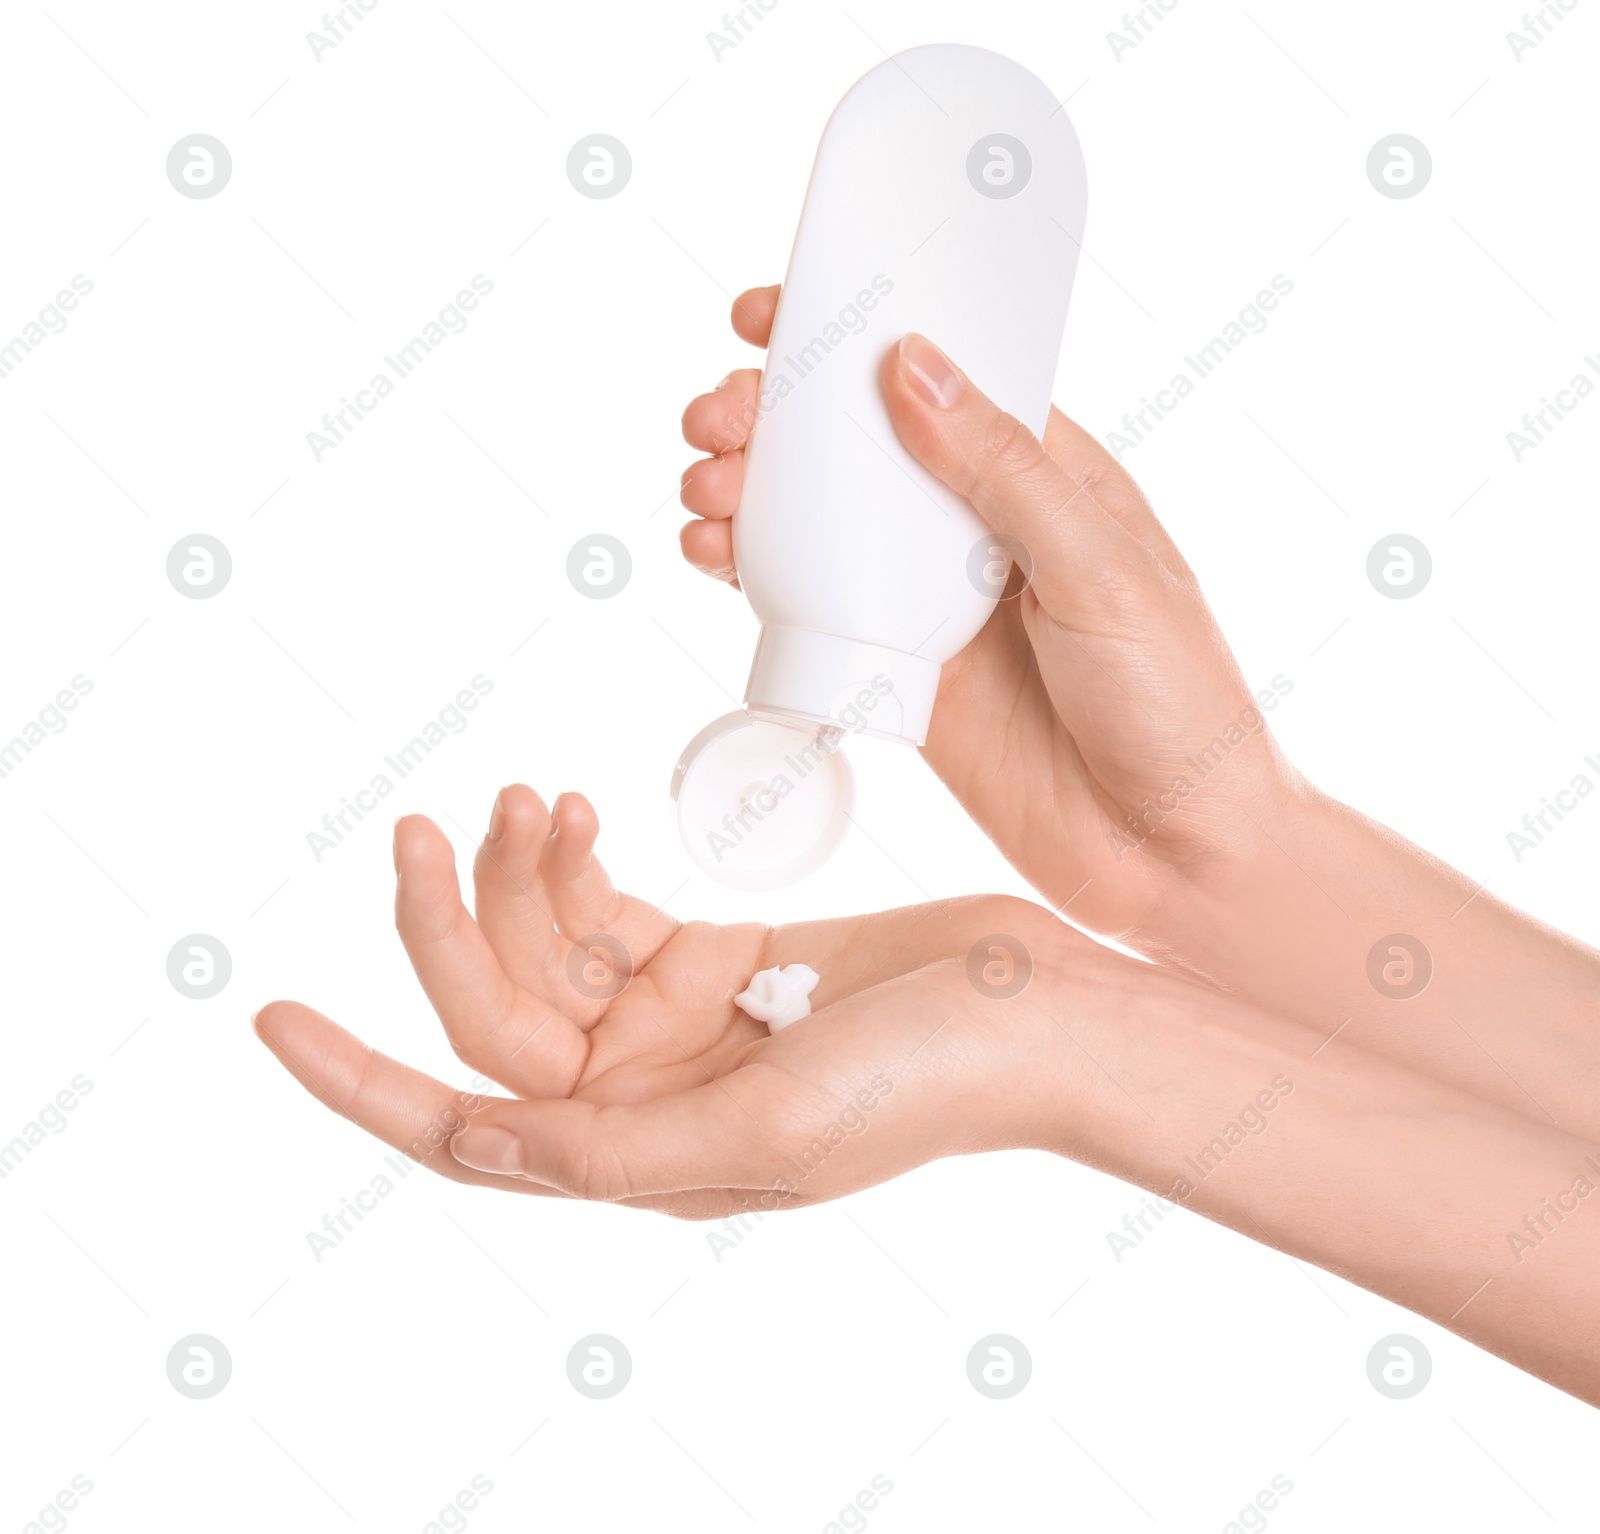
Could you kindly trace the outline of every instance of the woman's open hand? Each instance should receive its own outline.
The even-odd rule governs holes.
[[[616,889],[592,852],[599,822],[584,797],[563,794],[549,811],[529,787],[503,790],[475,863],[476,917],[462,903],[451,842],[429,819],[408,816],[395,827],[396,923],[414,968],[459,1059],[515,1096],[497,1100],[463,1093],[376,1052],[308,1006],[279,1000],[256,1014],[256,1030],[294,1075],[327,1106],[449,1176],[518,1189],[634,1203],[700,1217],[829,1198],[949,1153],[1047,1141],[1049,1064],[1066,1036],[1038,1007],[1048,988],[1026,989],[1030,971],[1054,969],[1070,950],[1086,974],[1126,964],[1018,899],[979,897],[852,918],[787,926],[685,924]],[[797,961],[820,972],[811,1017],[772,1036],[733,1002],[758,970]],[[969,973],[969,955],[982,939],[1000,937],[1012,950],[982,948]]]
[[[527,1193],[604,1200],[696,1219],[774,1211],[838,1197],[945,1155],[1029,1146],[1068,1155],[1368,1285],[1593,1400],[1600,1389],[1600,1349],[1573,1340],[1595,1337],[1596,1229],[1577,1219],[1528,1264],[1506,1254],[1506,1214],[1530,1208],[1598,1153],[1595,1145],[1359,1051],[1319,1051],[1316,1036],[1167,969],[1114,954],[1024,902],[994,896],[782,928],[684,924],[616,892],[592,853],[596,816],[581,796],[564,795],[549,813],[529,788],[505,789],[476,864],[477,919],[462,906],[450,843],[429,820],[410,816],[396,826],[397,926],[457,1055],[515,1096],[467,1094],[375,1052],[309,1007],[276,1001],[256,1014],[258,1033],[314,1096],[374,1134],[451,1179]],[[771,1036],[732,1001],[759,968],[804,961],[820,972],[812,1015]]]

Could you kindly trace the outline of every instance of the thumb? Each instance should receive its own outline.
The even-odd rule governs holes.
[[[1020,543],[1036,597],[1054,619],[1073,629],[1096,628],[1131,617],[1130,606],[1146,606],[1172,579],[1152,550],[1106,504],[1127,503],[1119,481],[1128,479],[1109,454],[1076,453],[1066,466],[1056,460],[1026,425],[994,404],[932,341],[910,332],[885,357],[880,380],[889,416],[904,447],[923,466],[970,503],[990,528]],[[1142,498],[1129,479],[1126,487],[1142,506]]]
[[[770,1187],[782,1170],[782,1161],[766,1142],[759,1119],[743,1104],[746,1096],[759,1105],[755,1078],[736,1073],[663,1097],[603,1105],[582,1098],[491,1101],[450,1143],[455,1161],[473,1169],[529,1178],[575,1198],[614,1202],[705,1189]]]

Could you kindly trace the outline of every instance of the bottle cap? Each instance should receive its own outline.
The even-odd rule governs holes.
[[[798,724],[833,722],[848,733],[864,733],[917,746],[925,743],[941,674],[939,660],[789,625],[765,624],[761,631],[745,694],[746,707],[762,717],[792,718]]]
[[[700,732],[684,749],[675,768],[671,786],[680,834],[694,863],[721,883],[743,890],[769,890],[792,883],[818,868],[834,850],[846,830],[854,795],[854,776],[840,747],[843,731],[836,726],[782,723],[740,710],[719,718]]]

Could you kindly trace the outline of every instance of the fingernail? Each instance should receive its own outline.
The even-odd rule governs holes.
[[[451,1151],[456,1160],[466,1166],[485,1172],[506,1175],[517,1175],[523,1171],[522,1145],[517,1136],[507,1130],[492,1126],[481,1126],[464,1130],[451,1141]]]
[[[499,841],[504,829],[504,813],[502,801],[503,791],[495,797],[487,832],[487,839],[491,841]]]
[[[899,349],[901,363],[916,391],[932,406],[939,409],[948,409],[959,399],[964,387],[963,377],[941,350],[925,338],[914,333],[909,333],[900,340]]]

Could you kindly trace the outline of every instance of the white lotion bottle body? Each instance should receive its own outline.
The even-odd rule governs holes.
[[[926,741],[942,665],[977,635],[1005,587],[1012,550],[901,447],[882,400],[880,370],[904,333],[916,330],[947,351],[979,388],[1042,436],[1085,222],[1083,155],[1065,112],[1038,78],[1004,56],[964,45],[932,45],[903,52],[863,76],[833,112],[819,146],[773,327],[732,535],[741,583],[762,626],[741,710],[712,722],[683,749],[671,779],[679,832],[697,867],[724,884],[749,891],[774,889],[809,874],[830,855],[851,819],[854,785],[842,742],[857,731],[918,746]]]
[[[1044,430],[1086,213],[1082,153],[1065,113],[1038,78],[1003,56],[959,44],[911,49],[871,71],[840,101],[821,140],[775,319],[733,532],[741,584],[763,626],[745,698],[752,714],[798,725],[833,725],[921,745],[925,741],[941,665],[969,642],[987,619],[1003,586],[1006,553],[967,504],[911,459],[899,443],[883,403],[878,377],[887,354],[907,331],[919,331],[944,349],[985,392],[1041,436]]]

